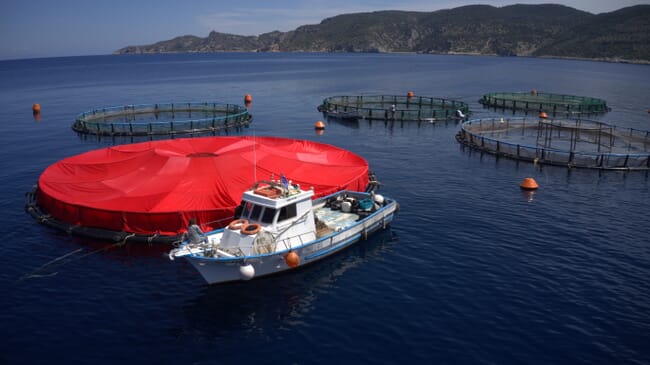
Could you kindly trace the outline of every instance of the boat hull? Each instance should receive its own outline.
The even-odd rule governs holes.
[[[291,251],[287,250],[270,254],[240,257],[206,257],[198,255],[187,255],[182,257],[188,260],[209,284],[213,284],[252,279],[279,273],[316,262],[344,249],[377,231],[385,228],[391,223],[398,208],[398,204],[392,201],[381,209],[342,231],[336,232],[290,250],[298,256],[299,260],[298,266],[290,267],[287,263],[285,257]],[[250,267],[254,269],[251,277]],[[245,269],[241,268],[250,265]]]

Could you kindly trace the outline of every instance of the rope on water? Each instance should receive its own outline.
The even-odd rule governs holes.
[[[63,261],[65,259],[83,250],[83,248],[80,248],[52,260],[46,263],[29,273],[20,277],[17,281],[21,281],[32,278],[45,277],[49,277],[57,275],[59,271],[52,272],[45,274],[40,273],[53,266],[62,266],[69,263],[80,260],[91,255],[116,247],[122,246],[126,243],[128,239],[135,236],[135,234],[131,234],[126,236],[125,236],[123,240],[89,252],[80,256],[74,257],[69,260]]]

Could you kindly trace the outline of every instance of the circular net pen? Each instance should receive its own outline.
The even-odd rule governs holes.
[[[106,136],[138,136],[209,132],[227,128],[248,125],[252,118],[246,107],[232,104],[206,103],[171,103],[130,105],[97,109],[79,114],[72,125],[72,129],[81,134],[92,134]]]
[[[509,109],[515,111],[551,113],[553,115],[582,115],[604,113],[609,111],[606,101],[599,99],[588,97],[545,93],[541,93],[534,90],[530,92],[524,92],[508,93],[502,92],[485,94],[479,101],[484,106],[499,109]]]
[[[328,117],[351,118],[408,121],[431,121],[457,119],[462,119],[469,114],[468,104],[460,101],[422,96],[371,95],[364,96],[333,96],[325,98],[317,109]]]
[[[459,142],[474,149],[501,156],[538,163],[571,167],[619,170],[650,170],[650,131],[620,128],[600,122],[576,119],[500,118],[474,119],[463,123],[456,137]]]

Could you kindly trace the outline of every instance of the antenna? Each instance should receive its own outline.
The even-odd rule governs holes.
[[[254,179],[253,183],[257,182],[256,171],[256,143],[255,130],[253,130],[253,141],[254,167]]]

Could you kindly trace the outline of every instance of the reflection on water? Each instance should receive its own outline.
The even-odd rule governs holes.
[[[535,191],[531,190],[523,190],[522,188],[522,195],[525,201],[531,203],[529,202],[533,202],[535,193]]]
[[[323,260],[290,272],[251,281],[212,286],[207,286],[198,297],[188,302],[185,306],[186,327],[182,330],[181,336],[211,341],[226,337],[241,336],[254,332],[258,335],[271,336],[266,331],[290,327],[300,324],[303,317],[312,310],[315,301],[321,296],[330,294],[336,280],[349,270],[360,266],[381,256],[396,245],[398,238],[390,227],[369,237],[367,241],[362,241],[345,250]]]
[[[329,124],[335,124],[354,129],[358,129],[359,127],[359,119],[357,118],[349,118],[343,119],[341,118],[329,117],[325,114],[323,114],[323,115],[327,120]]]
[[[226,136],[238,136],[243,134],[243,132],[250,126],[240,126],[217,129],[213,131],[190,133],[164,134],[140,135],[118,135],[110,136],[88,133],[76,133],[80,140],[84,142],[95,143],[99,143],[112,146],[115,145],[128,144],[152,141],[156,141],[181,138],[196,138],[203,137]]]

